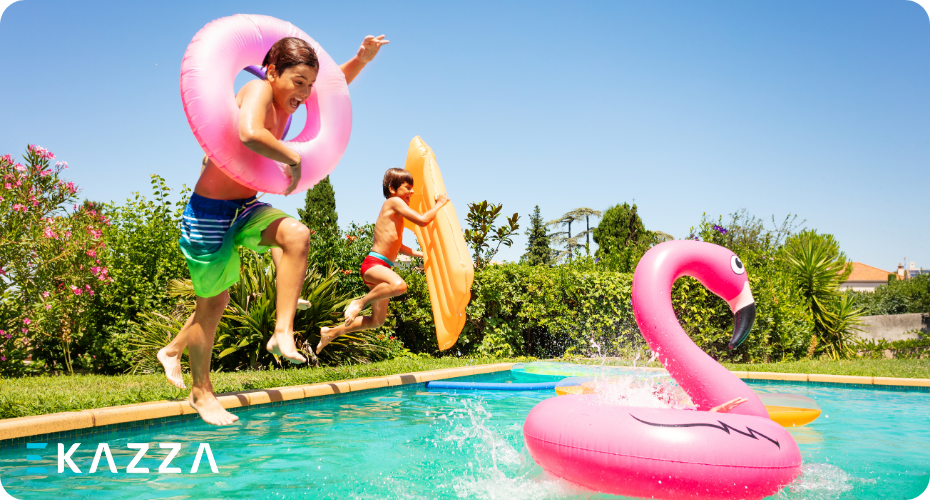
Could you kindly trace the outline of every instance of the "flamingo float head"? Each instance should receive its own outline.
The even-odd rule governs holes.
[[[649,296],[651,300],[657,296],[653,293],[670,296],[671,286],[681,276],[689,276],[696,279],[713,293],[726,301],[734,315],[734,328],[728,347],[735,350],[748,336],[755,319],[756,310],[745,265],[730,249],[710,243],[686,240],[666,242],[656,246],[644,255],[637,267],[634,277],[634,306],[637,302],[637,296]]]

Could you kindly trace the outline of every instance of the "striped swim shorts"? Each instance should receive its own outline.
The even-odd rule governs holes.
[[[188,265],[196,295],[200,297],[212,297],[220,294],[239,280],[240,264],[237,246],[242,246],[263,254],[269,247],[260,245],[262,232],[275,220],[291,217],[266,203],[258,202],[255,197],[236,200],[217,200],[203,197],[194,193],[183,211],[180,246]]]

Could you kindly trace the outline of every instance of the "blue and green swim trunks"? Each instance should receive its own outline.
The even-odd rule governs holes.
[[[240,262],[237,246],[245,247],[260,253],[267,251],[270,247],[260,245],[262,231],[276,220],[291,217],[266,203],[258,202],[255,197],[235,200],[216,200],[200,196],[195,193],[191,197],[183,213],[182,224],[182,233],[179,243],[188,265],[196,295],[200,297],[212,297],[220,294],[238,281],[240,277]]]

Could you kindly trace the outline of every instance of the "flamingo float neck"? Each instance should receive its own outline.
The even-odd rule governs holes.
[[[699,410],[705,411],[734,398],[742,397],[749,400],[730,412],[769,418],[764,406],[747,385],[700,349],[689,337],[680,324],[672,307],[671,296],[672,285],[679,277],[690,276],[695,278],[711,291],[728,302],[735,315],[734,333],[729,348],[734,349],[747,337],[755,315],[755,308],[744,266],[740,260],[728,249],[709,243],[685,240],[664,242],[652,248],[641,259],[634,273],[632,296],[634,315],[644,337],[670,374],[689,395]]]

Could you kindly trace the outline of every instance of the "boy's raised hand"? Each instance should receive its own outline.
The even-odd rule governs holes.
[[[384,40],[385,35],[381,35],[377,37],[369,35],[365,37],[358,51],[357,56],[361,63],[366,64],[372,60],[378,53],[381,47],[391,42]]]
[[[289,195],[296,187],[301,178],[301,163],[299,162],[295,165],[289,165],[285,164],[284,172],[285,176],[290,179],[290,183],[285,191],[285,196]]]
[[[445,193],[443,193],[435,196],[435,200],[437,204],[442,205],[446,204],[450,201],[448,197]]]

